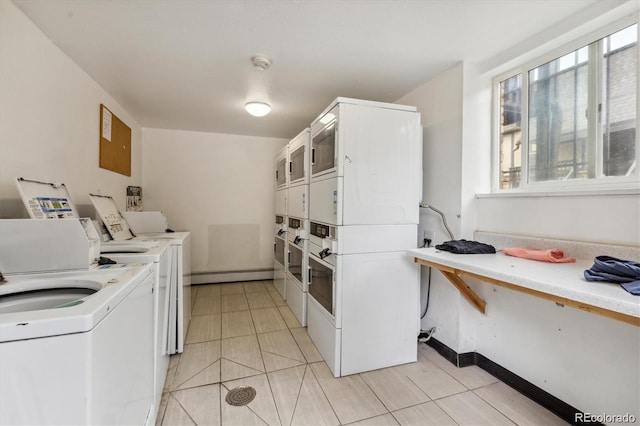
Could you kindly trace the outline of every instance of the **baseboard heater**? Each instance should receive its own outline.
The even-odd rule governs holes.
[[[465,367],[471,365],[475,365],[481,368],[511,387],[552,412],[567,422],[574,425],[603,425],[602,423],[577,421],[575,420],[583,418],[584,413],[510,371],[477,352],[458,353],[433,337],[425,343],[433,348],[441,355],[450,362],[458,367]]]
[[[265,269],[239,270],[240,271],[221,271],[199,272],[193,272],[191,275],[191,284],[200,284],[219,283],[245,281],[268,280],[273,279],[273,268],[267,268]]]

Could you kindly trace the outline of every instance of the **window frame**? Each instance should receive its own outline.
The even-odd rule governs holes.
[[[597,192],[604,190],[632,190],[637,191],[640,186],[640,105],[640,27],[638,14],[634,14],[604,26],[597,30],[577,38],[570,42],[530,59],[522,61],[519,65],[497,75],[491,80],[492,106],[491,110],[492,152],[492,171],[491,186],[493,194],[520,194],[545,192],[558,193],[566,191]],[[562,57],[585,46],[589,46],[591,58],[596,50],[595,41],[599,47],[602,39],[634,24],[637,24],[636,61],[636,87],[638,92],[636,96],[636,169],[635,176],[602,176],[602,140],[598,141],[602,128],[602,118],[598,116],[598,104],[602,101],[601,84],[598,80],[601,75],[601,60],[589,60],[589,102],[588,139],[587,146],[595,149],[595,178],[587,178],[533,182],[529,182],[529,71]],[[521,159],[520,184],[518,188],[500,189],[501,178],[501,97],[500,82],[517,75],[521,75]]]

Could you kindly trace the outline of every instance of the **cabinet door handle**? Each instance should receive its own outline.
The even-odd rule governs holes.
[[[311,153],[311,163],[312,165],[315,164],[315,148],[312,148]]]
[[[311,285],[312,279],[312,271],[311,267],[308,267],[308,285]]]

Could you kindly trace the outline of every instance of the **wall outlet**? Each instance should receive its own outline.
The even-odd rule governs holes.
[[[423,238],[425,243],[425,247],[430,247],[435,241],[435,232],[431,230],[426,230],[426,228],[423,232]]]

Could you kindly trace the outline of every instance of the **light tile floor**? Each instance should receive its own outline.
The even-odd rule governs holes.
[[[503,425],[546,425],[567,424],[561,419],[476,366],[457,368],[424,343],[419,345],[418,362],[335,379],[305,331],[269,281],[253,281],[241,283],[192,286],[193,315],[188,332],[184,352],[172,357],[156,425]],[[257,393],[255,399],[247,405],[238,407],[227,404],[225,398],[230,389],[242,385],[255,387]]]

